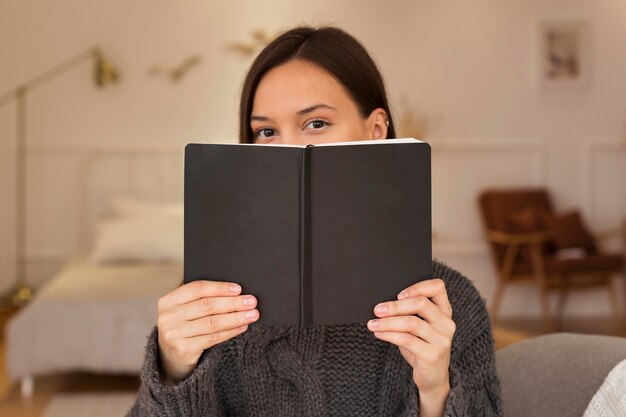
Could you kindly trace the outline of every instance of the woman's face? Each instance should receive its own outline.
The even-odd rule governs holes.
[[[333,142],[378,139],[385,139],[387,135],[387,116],[384,109],[378,107],[366,118],[362,118],[355,103],[348,94],[343,86],[331,75],[316,64],[296,59],[287,62],[268,71],[259,82],[254,99],[250,121],[254,143],[265,144],[297,144],[301,145]]]

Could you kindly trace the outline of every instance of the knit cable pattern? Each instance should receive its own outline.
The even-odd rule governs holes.
[[[133,417],[156,416],[251,416],[266,417],[295,416],[320,417],[349,416],[388,416],[419,417],[419,392],[412,378],[412,368],[404,359],[396,346],[376,338],[363,323],[327,326],[312,326],[300,328],[284,326],[265,326],[255,323],[244,333],[228,341],[204,351],[196,367],[189,376],[172,386],[162,383],[158,355],[158,331],[155,325],[149,336],[141,376],[141,387],[134,405],[127,416]],[[457,329],[451,346],[450,379],[451,388],[443,414],[448,417],[485,416],[502,416],[501,387],[496,373],[494,343],[485,302],[470,280],[436,258],[433,262],[433,277],[444,279]]]

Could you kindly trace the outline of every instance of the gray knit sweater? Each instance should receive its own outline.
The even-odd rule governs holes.
[[[174,385],[163,384],[159,358],[157,330],[156,325],[148,337],[139,393],[127,417],[168,416],[265,416],[269,417],[288,416],[419,416],[419,393],[412,379],[412,370],[395,345],[378,339],[362,324],[304,327],[264,326],[251,324],[245,333],[204,351],[192,373]],[[453,311],[453,319],[457,325],[451,348],[450,377],[451,388],[445,408],[444,416],[502,416],[501,384],[496,374],[494,342],[485,303],[474,285],[467,278],[440,261],[433,259],[433,277],[444,279]]]

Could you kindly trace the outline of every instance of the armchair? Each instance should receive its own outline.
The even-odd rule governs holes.
[[[561,319],[567,295],[572,290],[603,286],[607,288],[616,323],[620,325],[619,303],[612,276],[624,272],[624,258],[623,254],[603,252],[597,242],[597,238],[591,235],[577,212],[571,212],[559,218],[555,215],[548,191],[542,188],[526,188],[522,189],[492,189],[481,192],[478,199],[479,210],[481,214],[485,238],[489,243],[492,260],[497,271],[498,281],[494,299],[490,309],[493,323],[496,323],[504,291],[509,284],[521,282],[531,282],[537,284],[545,331],[553,331],[555,327],[550,311],[548,297],[550,291],[559,291],[557,314]],[[568,245],[579,251],[577,256],[561,256]]]

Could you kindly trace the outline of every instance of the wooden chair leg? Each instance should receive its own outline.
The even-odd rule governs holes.
[[[559,296],[557,304],[556,318],[557,322],[557,327],[561,329],[563,325],[564,311],[565,305],[569,294],[567,284],[566,286],[565,277],[560,277]]]
[[[625,219],[624,228],[625,232],[624,253],[625,265],[624,270],[621,275],[622,279],[623,299],[623,316],[622,316],[624,327],[625,332],[626,330],[626,221]]]
[[[551,319],[549,309],[548,290],[546,281],[547,279],[543,264],[540,243],[531,244],[530,251],[531,249],[531,259],[533,267],[533,272],[539,291],[540,302],[542,310],[544,322],[544,331],[548,333],[554,331],[554,325]]]
[[[506,283],[501,280],[498,280],[494,297],[490,310],[491,316],[492,325],[496,325],[498,319],[498,315],[505,288],[506,288]]]
[[[612,308],[616,330],[619,332],[622,328],[626,328],[626,319],[623,318],[620,312],[619,299],[618,301],[617,290],[618,290],[612,277],[609,277],[609,280],[607,288],[610,301]]]
[[[544,326],[544,330],[547,334],[554,331],[554,325],[553,321],[550,316],[548,295],[548,291],[546,287],[540,284],[539,289],[539,293],[540,301],[543,317]]]

